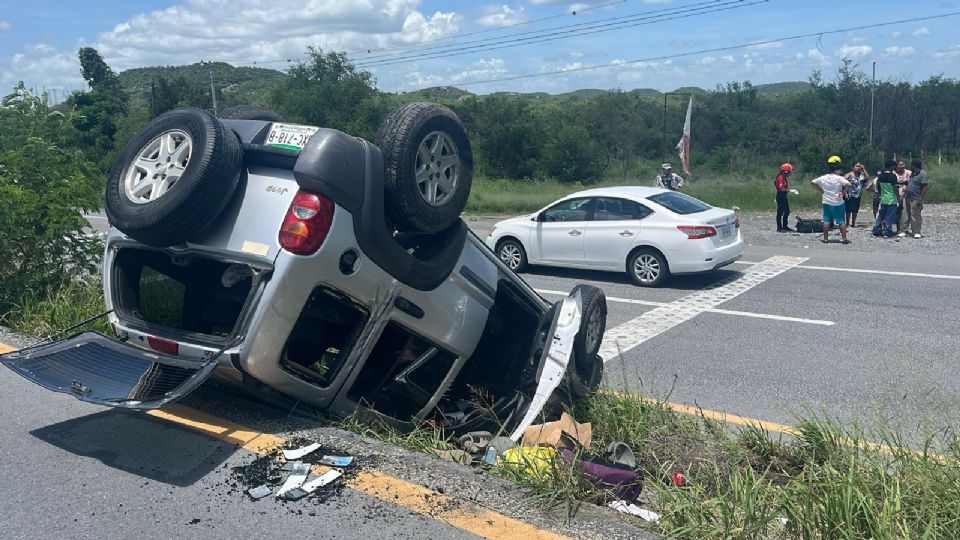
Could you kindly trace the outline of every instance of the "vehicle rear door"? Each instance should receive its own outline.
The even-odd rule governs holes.
[[[568,266],[582,266],[584,262],[584,233],[591,209],[592,200],[588,198],[575,198],[561,201],[540,213],[535,231],[531,242],[533,249],[531,262],[540,262]]]
[[[586,266],[598,268],[624,268],[627,254],[642,233],[642,219],[654,213],[649,208],[631,200],[609,197],[600,197],[594,199],[594,208],[591,221],[585,224],[584,245]]]
[[[0,363],[27,379],[49,390],[69,394],[80,400],[107,406],[137,409],[155,409],[184,396],[197,387],[211,375],[217,363],[218,354],[212,354],[206,360],[189,360],[137,347],[108,337],[96,332],[87,332],[62,340],[0,355]]]

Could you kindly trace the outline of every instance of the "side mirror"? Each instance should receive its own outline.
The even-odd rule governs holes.
[[[541,213],[537,213],[539,214],[535,214],[531,219],[531,221],[539,222],[543,221],[543,214]]]

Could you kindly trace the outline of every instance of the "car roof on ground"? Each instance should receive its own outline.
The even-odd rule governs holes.
[[[567,198],[588,196],[599,197],[621,197],[644,198],[668,191],[667,189],[644,186],[609,186],[611,187],[594,188],[581,191],[571,194]]]

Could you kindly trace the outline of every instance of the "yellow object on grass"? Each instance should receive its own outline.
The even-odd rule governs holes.
[[[548,446],[521,446],[508,449],[504,452],[503,463],[521,474],[540,479],[546,479],[551,473],[557,452],[556,448]]]

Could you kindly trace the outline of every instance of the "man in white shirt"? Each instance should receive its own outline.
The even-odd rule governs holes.
[[[827,162],[829,172],[811,181],[811,185],[822,194],[823,220],[823,243],[828,243],[828,231],[834,222],[839,226],[843,245],[851,243],[847,238],[847,229],[845,221],[845,202],[850,186],[850,182],[840,174],[842,166],[839,156],[831,156]]]

